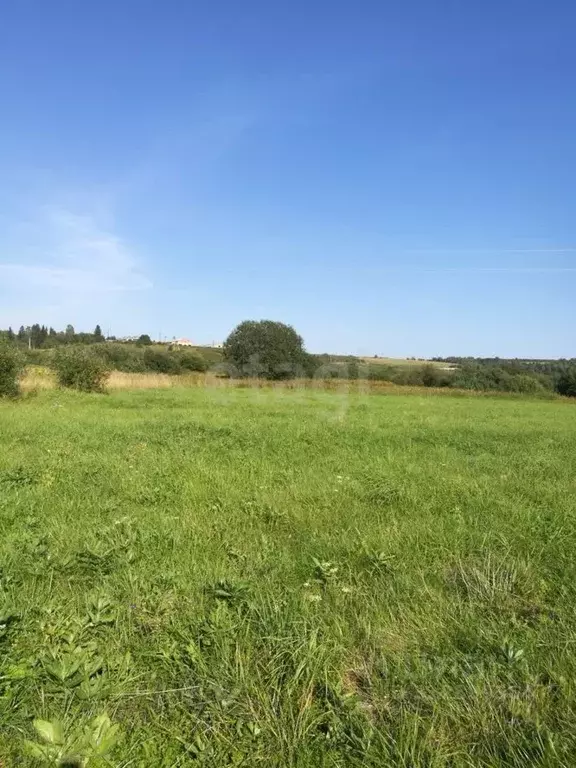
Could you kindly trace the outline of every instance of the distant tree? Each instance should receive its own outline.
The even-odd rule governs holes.
[[[75,333],[74,325],[68,324],[65,331],[65,335],[69,341],[74,339]]]
[[[49,336],[52,337],[56,337],[57,335],[57,334],[56,330],[52,327],[50,327],[49,330]]]
[[[42,329],[39,324],[35,324],[31,326],[30,335],[29,336],[32,348],[37,349],[42,347],[44,338],[43,334]]]
[[[101,328],[99,324],[95,327],[93,335],[94,339],[94,342],[99,343],[105,341]]]
[[[24,327],[25,326],[20,326],[17,336],[18,340],[22,342],[26,341],[27,337],[26,331]]]
[[[13,342],[15,339],[15,335],[13,329],[10,327],[9,326],[7,333],[7,339],[9,342]]]
[[[143,334],[137,339],[136,343],[141,346],[148,346],[152,344],[153,343],[151,337],[147,334]]]
[[[278,322],[267,320],[260,321],[244,321],[235,328],[224,343],[224,356],[226,361],[233,364],[239,375],[264,378],[276,380],[292,378],[303,375],[309,367],[309,357],[304,349],[303,340],[291,326]]]

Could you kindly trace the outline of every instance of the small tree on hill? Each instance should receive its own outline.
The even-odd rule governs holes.
[[[101,328],[99,324],[97,324],[94,331],[93,336],[96,343],[102,342],[104,341],[104,337]]]
[[[244,321],[235,328],[224,343],[224,356],[227,362],[232,363],[239,375],[259,377],[275,380],[292,378],[305,375],[309,366],[309,357],[304,349],[302,339],[291,326],[278,322],[267,320],[260,321]]]

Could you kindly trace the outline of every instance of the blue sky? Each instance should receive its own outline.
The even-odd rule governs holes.
[[[273,318],[294,324],[312,351],[412,356],[460,354],[541,357],[576,356],[576,85],[576,5],[570,0],[487,0],[481,3],[417,0],[403,2],[320,0],[305,2],[154,0],[22,0],[4,6],[0,34],[0,327],[36,322],[87,329],[98,323],[117,334],[185,335],[201,343],[221,340],[242,319]]]

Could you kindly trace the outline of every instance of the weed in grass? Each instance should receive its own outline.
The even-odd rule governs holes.
[[[32,472],[21,466],[4,472],[0,474],[0,482],[11,488],[15,488],[32,485],[38,482],[38,476]]]
[[[217,600],[222,601],[230,605],[239,605],[245,602],[250,592],[250,587],[248,583],[242,582],[232,582],[225,580],[220,580],[206,589],[207,594]]]
[[[63,768],[83,768],[89,766],[104,765],[103,760],[120,741],[121,737],[120,725],[112,723],[106,713],[95,718],[87,725],[82,728],[77,727],[66,733],[62,724],[59,720],[47,721],[39,719],[34,720],[34,727],[38,736],[38,742],[28,741],[24,745],[28,754],[53,765],[57,765]]]

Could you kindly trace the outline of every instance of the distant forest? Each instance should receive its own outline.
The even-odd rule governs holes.
[[[563,372],[569,368],[576,365],[576,358],[564,359],[546,359],[498,358],[500,357],[488,358],[458,357],[433,357],[432,361],[455,365],[463,366],[470,365],[479,365],[484,366],[499,367],[510,372],[521,372],[529,371],[537,373],[554,374]]]
[[[92,344],[107,341],[98,324],[92,333],[83,332],[77,333],[72,325],[67,325],[65,331],[57,331],[53,328],[38,324],[26,327],[22,326],[16,332],[11,328],[0,330],[0,339],[24,347],[32,349],[43,349],[54,348],[66,344]],[[152,343],[149,335],[142,335],[139,340],[143,340],[143,343]],[[109,338],[115,341],[115,336]]]

